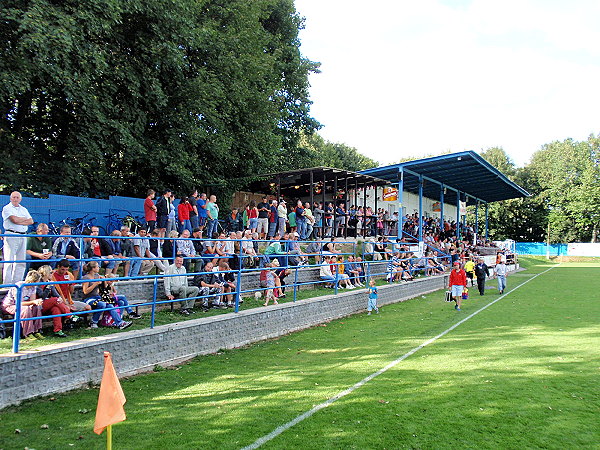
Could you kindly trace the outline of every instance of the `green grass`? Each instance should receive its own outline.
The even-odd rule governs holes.
[[[561,264],[510,294],[510,290],[553,264],[528,258],[521,262],[528,270],[508,277],[508,296],[357,390],[267,443],[266,448],[600,448],[599,346],[600,338],[599,266],[595,264]],[[465,302],[462,313],[454,311],[439,292],[382,308],[382,313],[374,316],[357,315],[246,348],[197,358],[183,366],[123,380],[128,420],[114,427],[115,448],[241,448],[364,378],[499,296],[491,289],[484,297],[474,296]],[[0,411],[0,448],[104,448],[104,438],[92,433],[98,389],[93,388],[39,400]]]

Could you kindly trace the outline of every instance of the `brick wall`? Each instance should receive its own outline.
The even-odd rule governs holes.
[[[224,348],[234,348],[262,340],[279,336],[361,311],[366,308],[365,291],[342,291],[337,295],[330,295],[302,301],[252,309],[244,311],[160,326],[153,329],[138,330],[44,347],[33,352],[14,355],[4,355],[0,360],[0,409],[27,399],[69,390],[100,381],[102,373],[104,351],[111,351],[118,374],[125,376],[151,370],[156,365],[168,366],[204,354],[212,353]],[[411,283],[382,286],[379,291],[379,303],[383,305],[404,300],[443,288],[447,280],[447,276],[420,279]]]

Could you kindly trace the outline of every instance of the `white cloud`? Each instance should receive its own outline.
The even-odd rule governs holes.
[[[404,156],[502,146],[520,166],[544,143],[569,137],[585,139],[590,132],[597,132],[600,91],[596,87],[600,72],[597,56],[600,51],[594,44],[600,41],[600,33],[594,23],[600,14],[600,4],[589,2],[506,1],[502,2],[476,1],[453,7],[431,0],[408,2],[380,0],[374,2],[295,0],[298,12],[306,17],[306,30],[301,33],[303,54],[322,63],[322,73],[311,77],[314,116],[324,124],[323,136],[332,141],[343,142],[384,163],[391,163]]]

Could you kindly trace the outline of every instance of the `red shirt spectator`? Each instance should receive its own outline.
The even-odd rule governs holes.
[[[193,207],[187,202],[183,202],[178,205],[178,219],[181,223],[185,220],[190,220],[190,213],[193,209]]]
[[[152,221],[156,221],[157,219],[156,207],[152,199],[153,199],[155,194],[152,190],[152,194],[147,197],[144,202],[144,213],[146,222]]]

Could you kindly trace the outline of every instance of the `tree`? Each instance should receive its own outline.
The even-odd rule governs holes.
[[[149,187],[160,189],[167,187],[187,193],[196,185],[227,189],[232,174],[239,177],[272,170],[297,153],[301,131],[312,133],[320,125],[309,115],[308,74],[317,70],[318,64],[301,57],[298,34],[303,22],[295,11],[292,0],[172,0],[73,0],[62,2],[42,0],[5,0],[1,6],[4,18],[0,23],[0,148],[4,149],[0,185],[38,193],[50,192],[76,195],[103,196],[111,194],[138,195]]]
[[[355,172],[379,166],[377,162],[360,153],[357,149],[342,143],[333,143],[322,138],[319,134],[315,132],[309,135],[305,133],[301,138],[299,146],[305,154],[297,167],[310,167],[321,166],[332,167]]]
[[[579,142],[569,139],[562,141],[556,141],[545,145],[533,155],[530,166],[541,189],[540,195],[548,211],[550,230],[550,241],[555,242],[595,241],[600,221],[600,178],[599,159],[600,139],[591,134],[587,141]]]

